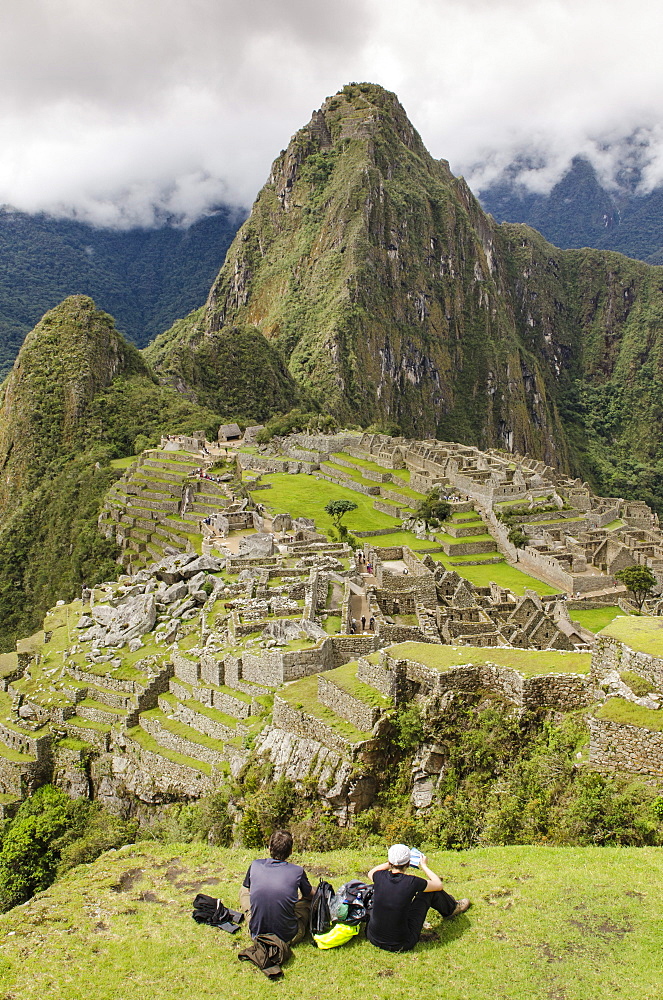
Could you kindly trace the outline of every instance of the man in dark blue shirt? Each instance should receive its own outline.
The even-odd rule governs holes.
[[[303,867],[287,861],[292,852],[293,838],[289,831],[274,831],[269,842],[270,858],[253,861],[247,872],[240,894],[240,905],[248,923],[251,937],[255,939],[259,934],[274,934],[284,941],[294,945],[304,938],[307,927],[313,891]]]

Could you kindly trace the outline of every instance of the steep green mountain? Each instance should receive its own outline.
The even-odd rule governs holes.
[[[526,223],[539,231],[554,245],[564,248],[588,247],[616,251],[655,265],[663,262],[663,188],[657,188],[647,194],[638,193],[639,173],[630,171],[620,186],[608,189],[602,185],[591,162],[582,157],[575,157],[567,172],[547,194],[534,193],[518,183],[518,174],[527,164],[516,161],[500,181],[481,191],[479,195],[483,207],[499,221]]]
[[[193,314],[150,345],[146,353],[160,375],[204,401],[215,398],[195,362],[213,357],[216,341],[234,327],[254,326],[283,357],[296,381],[343,421],[395,424],[410,436],[434,435],[482,446],[508,447],[591,477],[599,490],[640,491],[647,500],[663,503],[656,477],[661,454],[661,272],[615,253],[559,250],[527,226],[499,225],[483,211],[465,183],[428,154],[395,96],[372,84],[352,84],[326,102],[275,161],[269,178],[231,247],[202,312]]]
[[[205,298],[243,215],[225,207],[185,229],[171,224],[152,229],[138,228],[119,230],[100,228],[75,220],[58,219],[3,209],[0,217],[0,377],[8,372],[26,334],[46,311],[71,294],[88,294],[116,318],[120,329],[132,341],[141,347],[188,311],[198,306]]]
[[[98,310],[91,299],[76,295],[49,312],[27,337],[12,370],[0,390],[0,643],[36,628],[44,613],[57,600],[73,597],[83,584],[111,578],[117,573],[115,544],[101,538],[96,525],[101,499],[118,474],[109,466],[110,459],[131,453],[165,431],[205,429],[212,434],[219,420],[211,411],[193,404],[174,390],[157,384],[141,353],[115,330],[113,318]]]

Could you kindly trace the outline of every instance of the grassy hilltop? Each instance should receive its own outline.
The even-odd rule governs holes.
[[[424,996],[447,1000],[589,1000],[619,998],[647,1000],[660,996],[660,955],[663,944],[663,902],[656,888],[663,874],[663,855],[655,849],[572,848],[516,847],[433,853],[431,863],[454,894],[470,896],[474,906],[457,920],[445,922],[430,914],[433,929],[412,953],[400,955],[379,951],[362,938],[334,951],[319,952],[306,942],[297,947],[280,986],[268,982],[253,966],[238,962],[235,954],[249,942],[244,930],[236,938],[191,920],[191,902],[198,891],[221,897],[230,907],[236,906],[239,886],[255,852],[176,844],[167,846],[139,843],[102,856],[95,864],[74,869],[64,879],[23,906],[0,917],[0,987],[4,1000],[145,1000],[202,1000],[219,997],[252,1000],[273,995],[273,991],[320,1000],[356,1000],[357,996],[387,1000]],[[379,856],[352,851],[297,855],[313,879],[326,876],[336,887],[348,877],[363,876]]]

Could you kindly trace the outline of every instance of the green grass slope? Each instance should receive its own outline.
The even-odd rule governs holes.
[[[431,864],[455,896],[468,895],[474,904],[467,914],[448,922],[431,915],[432,929],[412,953],[398,955],[377,950],[362,937],[337,950],[321,952],[305,942],[296,948],[281,986],[269,982],[250,964],[237,961],[237,952],[249,942],[246,930],[234,937],[191,920],[191,902],[198,891],[221,897],[229,906],[237,906],[238,888],[254,853],[187,845],[158,846],[142,843],[105,854],[96,863],[73,870],[62,880],[24,905],[0,917],[0,986],[4,1000],[117,1000],[204,1000],[218,997],[257,1000],[278,991],[319,1000],[355,1000],[359,996],[389,1000],[426,996],[449,1000],[464,997],[480,1000],[591,1000],[597,997],[651,1000],[660,995],[660,953],[663,946],[663,903],[656,887],[663,873],[663,855],[655,849],[607,849],[495,848],[431,855]],[[295,856],[313,878],[327,876],[336,887],[348,877],[365,876],[368,868],[381,859],[378,855],[347,851]]]

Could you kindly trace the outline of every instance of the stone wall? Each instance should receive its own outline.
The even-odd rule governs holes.
[[[359,436],[355,434],[343,433],[326,435],[322,434],[315,434],[297,433],[288,436],[288,442],[307,450],[329,454],[336,452],[343,452],[352,453],[351,449],[359,442]]]
[[[396,678],[395,685],[399,686],[398,675],[402,674],[402,679],[419,686],[419,697],[425,697],[448,690],[478,691],[482,689],[489,690],[506,700],[525,708],[553,707],[566,711],[588,706],[593,701],[593,688],[590,677],[568,673],[550,674],[525,677],[517,671],[510,668],[488,663],[484,664],[460,666],[440,671],[412,660],[392,661],[387,654],[387,668],[393,671]],[[401,689],[408,698],[410,689],[401,682]]]
[[[290,461],[278,458],[237,452],[237,464],[244,470],[251,470],[275,473],[309,473],[318,469],[317,463],[303,462],[294,460]]]
[[[621,672],[627,670],[633,671],[653,684],[659,692],[663,693],[663,657],[658,657],[642,652],[634,650],[612,637],[598,635],[591,663],[592,676],[600,680],[609,672],[614,671]]]
[[[428,638],[422,630],[417,626],[409,626],[398,624],[392,624],[385,621],[378,623],[377,633],[381,641],[385,645],[390,645],[407,641],[430,642],[434,640]]]
[[[313,736],[325,746],[346,758],[355,759],[362,750],[375,749],[380,743],[376,740],[370,740],[355,744],[343,737],[319,719],[291,706],[288,702],[276,695],[274,700],[273,715],[273,725],[302,738],[309,739]]]
[[[518,568],[540,579],[559,587],[564,591],[571,592],[588,592],[616,585],[612,577],[604,575],[595,575],[583,576],[565,571],[554,557],[538,553],[530,547],[518,550]]]
[[[211,777],[182,763],[176,763],[155,752],[145,749],[126,735],[124,748],[135,761],[139,763],[141,771],[146,775],[152,786],[153,792],[159,799],[172,797],[196,799],[203,795],[211,793],[218,785],[218,776]]]
[[[318,701],[333,711],[339,716],[349,722],[362,732],[370,732],[380,716],[380,709],[372,706],[355,697],[340,687],[324,675],[319,675],[318,680]]]
[[[365,486],[348,477],[343,476],[339,471],[336,475],[332,472],[321,469],[316,473],[316,477],[365,495],[370,496],[379,496],[382,489],[378,486]]]
[[[11,794],[21,798],[34,788],[39,777],[40,765],[36,762],[19,763],[10,761],[6,758],[0,756],[0,788],[4,794]]]
[[[40,760],[50,755],[51,747],[51,735],[37,737],[33,736],[27,731],[18,731],[0,722],[0,738],[7,746],[12,747],[15,751],[31,755]]]
[[[172,657],[174,669],[174,674],[176,678],[190,685],[194,685],[200,680],[200,666],[198,658],[193,659],[175,650]]]
[[[389,662],[385,656],[381,654],[381,662],[375,663],[361,657],[358,662],[357,679],[362,682],[374,688],[386,697],[394,698],[394,671],[389,667]]]
[[[334,666],[339,666],[375,651],[383,644],[378,637],[370,633],[356,633],[358,634],[336,635],[327,640],[333,648]]]
[[[589,763],[596,767],[645,775],[652,775],[663,778],[663,733],[618,723],[589,716],[590,737]]]

